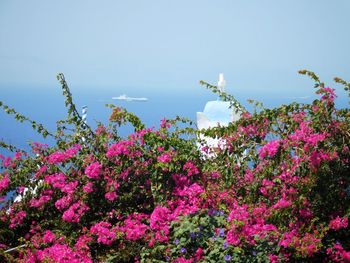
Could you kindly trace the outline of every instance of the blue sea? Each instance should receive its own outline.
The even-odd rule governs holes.
[[[216,100],[216,96],[206,89],[199,87],[188,90],[158,90],[124,87],[114,88],[96,88],[85,89],[81,88],[71,89],[74,101],[79,112],[84,105],[88,106],[88,115],[87,120],[89,125],[96,128],[96,120],[107,123],[111,110],[104,105],[111,103],[125,108],[140,117],[147,127],[158,127],[161,119],[166,118],[172,118],[178,115],[189,118],[195,121],[196,117],[196,112],[202,111],[207,101]],[[0,87],[0,100],[9,106],[14,108],[19,112],[38,122],[44,124],[50,132],[55,130],[57,120],[64,119],[67,113],[64,104],[64,99],[60,86],[46,88],[4,87]],[[23,149],[28,149],[28,142],[32,141],[47,142],[33,131],[29,124],[16,122],[13,117],[8,115],[1,111],[0,114],[0,138],[9,143]],[[233,94],[239,101],[249,109],[253,108],[247,103],[246,99],[250,98],[263,102],[266,107],[274,107],[294,101],[302,103],[310,103],[317,96],[312,94],[306,97],[287,97],[277,92],[274,94]],[[121,95],[126,94],[131,97],[144,97],[148,98],[148,102],[129,102],[112,100],[112,97]],[[336,102],[338,108],[343,108],[348,106],[348,99],[345,92],[341,93]],[[121,135],[126,136],[129,130],[121,130]],[[8,154],[8,152],[0,148],[0,154]]]

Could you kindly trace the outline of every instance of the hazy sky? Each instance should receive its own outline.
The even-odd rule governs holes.
[[[220,72],[224,72],[229,85],[240,92],[285,92],[297,95],[304,95],[310,93],[304,91],[305,87],[310,87],[311,82],[295,73],[300,69],[305,68],[315,71],[326,81],[337,75],[350,80],[350,1],[302,0],[276,1],[246,0],[239,1],[229,0],[148,0],[97,0],[93,1],[81,0],[62,0],[58,1],[40,0],[0,0],[0,90],[16,86],[45,88],[57,85],[55,77],[57,72],[63,72],[73,87],[99,88],[127,86],[149,89],[193,89],[201,78],[214,83]]]

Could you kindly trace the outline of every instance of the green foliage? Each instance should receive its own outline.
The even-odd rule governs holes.
[[[201,80],[203,85],[230,103],[232,108],[241,118],[225,127],[217,127],[200,131],[196,130],[191,120],[179,117],[162,120],[159,128],[147,128],[137,116],[123,108],[107,105],[112,111],[108,125],[97,123],[96,130],[85,124],[77,111],[63,74],[58,75],[68,112],[68,119],[58,121],[55,136],[43,127],[0,102],[1,108],[21,122],[29,122],[38,133],[55,137],[55,144],[48,146],[31,143],[32,152],[25,152],[2,141],[0,146],[16,153],[11,158],[0,157],[0,194],[13,197],[1,202],[0,219],[0,260],[12,262],[60,262],[64,261],[94,262],[300,262],[345,261],[350,254],[350,236],[348,220],[350,213],[350,109],[335,109],[334,90],[326,87],[315,73],[303,69],[300,73],[315,81],[316,93],[320,96],[310,104],[293,103],[270,109],[258,102],[250,101],[256,107],[251,114],[231,95],[222,92],[216,87]],[[131,125],[135,131],[126,138],[118,136],[121,125]],[[211,146],[205,142],[208,137],[219,139],[219,145]],[[336,81],[349,90],[349,84],[337,77]],[[12,201],[17,195],[22,200]]]

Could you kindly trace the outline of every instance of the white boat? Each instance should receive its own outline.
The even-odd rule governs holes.
[[[112,97],[113,100],[121,100],[131,102],[129,101],[134,101],[143,102],[148,101],[148,98],[142,97],[129,97],[125,94],[124,94],[122,95],[121,95],[117,97]]]

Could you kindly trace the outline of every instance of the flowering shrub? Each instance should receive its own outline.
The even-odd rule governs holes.
[[[57,132],[53,133],[0,102],[2,108],[21,122],[29,122],[37,132],[55,139],[56,144],[49,146],[38,143],[31,143],[31,152],[26,152],[1,141],[0,145],[14,152],[13,157],[0,156],[0,195],[2,195],[0,217],[0,262],[241,262],[350,262],[350,235],[348,219],[350,214],[350,109],[336,109],[334,103],[334,90],[325,86],[314,73],[305,70],[300,72],[314,78],[316,91],[321,96],[311,104],[292,104],[273,109],[262,109],[249,113],[231,96],[220,92],[215,86],[201,82],[228,101],[242,114],[240,120],[228,126],[196,131],[187,119],[162,120],[159,129],[147,129],[134,114],[110,105],[112,112],[108,126],[101,124],[94,130],[83,122],[75,107],[68,87],[62,74],[58,76],[62,86],[68,112],[68,119],[57,122]],[[199,134],[222,139],[218,147],[210,147],[203,142],[198,146]],[[119,137],[117,128],[126,123],[131,123],[136,131],[126,138]],[[336,81],[349,90],[350,85],[337,77]]]

